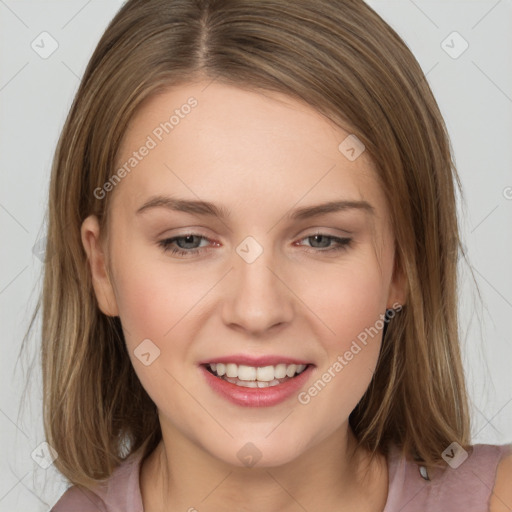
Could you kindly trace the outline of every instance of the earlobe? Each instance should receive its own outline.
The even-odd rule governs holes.
[[[103,248],[100,239],[100,229],[98,220],[96,216],[91,215],[84,220],[81,227],[81,238],[87,257],[89,264],[93,286],[100,310],[106,315],[111,316],[118,316],[118,309],[113,287],[108,274],[106,260]]]

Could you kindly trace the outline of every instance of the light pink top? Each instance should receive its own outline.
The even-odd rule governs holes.
[[[388,459],[389,480],[387,501],[383,512],[418,512],[422,511],[479,512],[487,511],[495,480],[498,463],[507,453],[512,453],[512,445],[475,444],[468,458],[456,469],[449,467],[429,476],[430,480],[425,479],[421,476],[418,464],[399,456],[398,448],[392,445]],[[126,459],[114,472],[104,486],[97,486],[94,491],[83,490],[75,486],[68,489],[49,512],[143,512],[143,507],[139,479],[141,452],[136,452]]]

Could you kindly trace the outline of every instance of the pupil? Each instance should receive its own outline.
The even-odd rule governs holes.
[[[193,241],[195,237],[195,235],[186,235],[188,236],[184,236],[179,239],[178,240],[178,246],[179,244],[181,248],[191,248],[189,247],[182,247],[183,244],[180,244],[179,241],[181,240],[185,240],[185,245],[193,243]]]
[[[314,235],[313,237],[317,243],[319,240],[321,248],[322,247],[326,247],[328,244],[329,238],[323,235]],[[322,239],[324,239],[324,244],[320,243],[322,242]]]

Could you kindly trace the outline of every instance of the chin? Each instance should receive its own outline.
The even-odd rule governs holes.
[[[280,439],[275,439],[271,441],[263,435],[260,437],[255,436],[251,439],[250,435],[245,435],[243,439],[237,440],[233,440],[228,444],[213,448],[203,447],[209,451],[212,456],[231,466],[242,468],[270,468],[283,466],[292,462],[296,459],[303,453],[303,449],[295,443],[284,445]]]

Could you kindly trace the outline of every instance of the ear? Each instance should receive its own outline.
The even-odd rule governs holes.
[[[92,215],[84,220],[81,227],[81,235],[82,241],[88,260],[90,267],[93,286],[100,310],[106,315],[111,316],[118,316],[118,309],[113,287],[108,274],[105,255],[100,240],[100,229],[98,220],[96,216]]]
[[[392,309],[399,304],[402,306],[406,303],[408,295],[408,284],[404,270],[402,265],[399,264],[397,259],[395,256],[394,263],[394,269],[389,291],[387,308]]]

